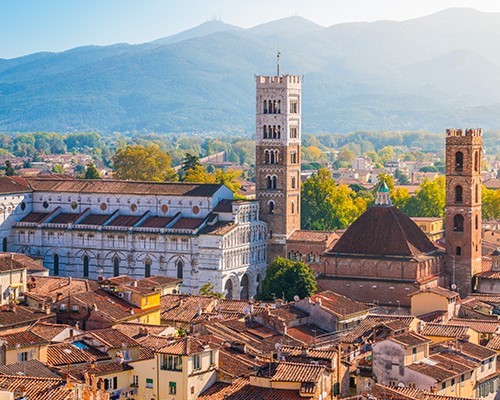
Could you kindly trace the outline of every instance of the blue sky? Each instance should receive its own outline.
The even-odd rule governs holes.
[[[229,0],[9,0],[0,0],[0,58],[11,58],[39,51],[58,51],[89,44],[103,45],[121,42],[141,43],[173,34],[220,16],[224,22],[247,28],[265,22],[294,15],[302,16],[324,26],[353,21],[373,21],[382,19],[401,20],[423,16],[450,7],[471,7],[482,11],[500,12],[500,1],[496,0]]]

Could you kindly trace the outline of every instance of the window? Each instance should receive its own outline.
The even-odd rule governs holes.
[[[146,378],[146,388],[152,389],[153,387],[153,379],[149,378]]]
[[[442,385],[442,390],[445,390],[446,388],[446,382],[443,382]]]
[[[59,275],[59,258],[58,254],[54,254],[53,259],[53,273],[55,276]]]
[[[79,312],[79,306],[77,305],[72,305],[71,307],[71,311],[75,313]]]
[[[137,375],[133,375],[132,377],[132,381],[131,386],[134,387],[138,387],[139,385],[139,376]]]
[[[86,254],[83,258],[83,276],[84,278],[88,278],[89,276],[89,258]]]
[[[268,138],[268,130],[266,125],[264,125],[263,128],[263,138],[266,139]]]
[[[179,279],[183,279],[183,274],[184,262],[183,264],[182,260],[178,260],[176,265],[177,267],[177,278]]]
[[[210,365],[214,365],[215,363],[214,351],[212,349],[209,354],[209,359]]]
[[[3,252],[7,252],[7,238],[3,238],[2,243],[2,250]]]
[[[462,203],[463,199],[463,191],[462,186],[458,185],[455,188],[455,203]]]
[[[464,218],[462,215],[458,214],[454,216],[454,231],[459,232],[463,232],[464,230]]]
[[[291,152],[290,155],[290,161],[292,164],[296,164],[298,163],[297,154],[296,152]]]
[[[66,305],[67,304],[63,303],[59,305],[59,311],[61,312],[65,312],[67,309]]]
[[[455,253],[457,256],[461,256],[462,254],[462,249],[459,245],[458,247],[457,245]]]
[[[201,368],[201,360],[200,355],[194,355],[192,356],[193,366],[193,371],[200,370]]]
[[[412,355],[414,363],[417,359],[417,348],[413,348],[412,351]]]
[[[478,203],[479,203],[479,185],[476,184],[475,187],[475,202]]]
[[[298,114],[298,102],[297,100],[294,100],[290,101],[290,113],[296,114],[297,112]]]
[[[144,276],[147,278],[151,276],[151,261],[150,259],[146,259],[145,262],[145,271]]]
[[[291,214],[294,214],[295,212],[295,204],[293,201],[291,204]]]
[[[270,189],[276,189],[277,187],[277,177],[275,176],[268,176],[267,179],[267,188]]]
[[[273,201],[271,201],[267,204],[269,204],[269,214],[274,214],[275,206],[275,202]]]
[[[475,172],[479,172],[479,154],[477,150],[474,154],[474,170]]]
[[[162,364],[161,369],[163,370],[178,371],[182,371],[182,358],[181,356],[173,355],[168,355],[164,354],[163,356],[162,354]]]
[[[298,137],[298,133],[296,132],[298,132],[297,127],[292,127],[288,128],[290,129],[290,138],[292,139],[296,139]]]
[[[28,352],[19,352],[17,355],[18,362],[23,362],[28,361]]]
[[[294,190],[296,187],[296,178],[297,177],[293,176],[291,178],[291,186]]]
[[[113,259],[113,274],[115,277],[120,275],[120,260],[118,256],[115,256]]]
[[[455,171],[459,172],[463,171],[463,153],[459,151],[455,155]]]
[[[171,382],[170,380],[169,385],[169,394],[172,395],[176,395],[176,382]]]

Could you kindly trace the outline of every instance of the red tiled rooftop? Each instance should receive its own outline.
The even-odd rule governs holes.
[[[288,241],[312,242],[323,242],[328,241],[332,239],[337,239],[340,237],[334,232],[313,231],[309,230],[295,230],[287,240]]]
[[[138,223],[142,216],[134,216],[120,215],[112,220],[109,224],[108,226],[118,226],[131,227]]]
[[[73,223],[82,215],[79,213],[60,213],[51,220],[50,223],[57,224],[64,224]]]
[[[143,222],[140,226],[142,228],[163,228],[167,226],[172,220],[172,218],[170,217],[166,217],[152,216],[154,217],[150,217]]]
[[[50,213],[40,212],[31,212],[22,219],[21,218],[21,222],[40,223],[44,221],[44,219],[48,217]]]
[[[80,221],[78,225],[102,225],[109,219],[111,215],[109,214],[89,214],[89,215],[85,217],[82,221]]]
[[[177,229],[189,229],[193,230],[198,228],[203,222],[203,219],[193,218],[180,218],[172,227],[172,228]]]

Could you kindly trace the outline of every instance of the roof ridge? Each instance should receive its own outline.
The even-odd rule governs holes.
[[[396,209],[399,211],[396,206],[390,206],[389,209],[392,215],[393,215],[399,229],[402,234],[402,236],[404,239],[405,244],[408,250],[408,253],[413,254],[412,247],[414,248],[414,246],[410,246],[407,236],[399,220],[398,215],[393,211]]]

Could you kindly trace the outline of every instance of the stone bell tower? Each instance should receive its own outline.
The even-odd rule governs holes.
[[[301,77],[292,75],[280,75],[278,66],[277,76],[256,76],[256,193],[260,208],[260,218],[268,224],[268,263],[272,262],[276,256],[286,257],[286,240],[293,231],[300,229],[300,161],[301,139]]]
[[[447,129],[446,134],[446,211],[445,227],[446,245],[446,257],[445,266],[449,279],[449,286],[458,292],[462,298],[475,289],[474,275],[481,272],[482,250],[481,190],[482,150],[482,129],[468,129],[464,131],[457,129]]]

